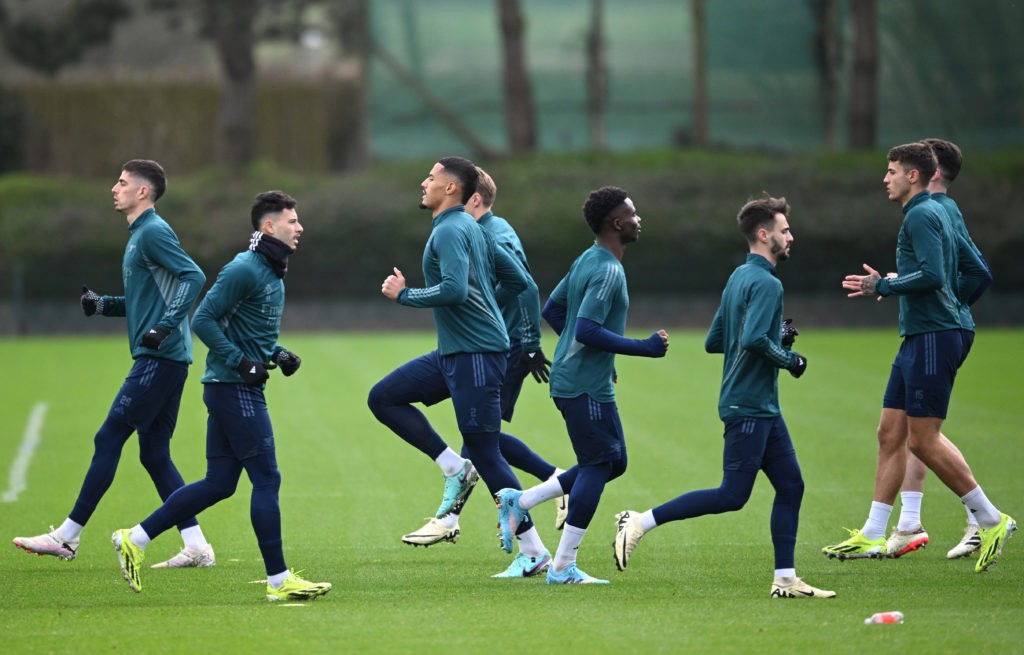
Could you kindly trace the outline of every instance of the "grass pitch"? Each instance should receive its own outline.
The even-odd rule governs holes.
[[[435,510],[443,486],[437,467],[376,422],[364,404],[368,388],[393,367],[434,347],[432,334],[283,335],[283,343],[303,356],[303,368],[291,379],[274,375],[267,390],[283,479],[281,498],[286,559],[304,578],[334,582],[333,592],[313,604],[273,604],[264,600],[262,564],[248,518],[249,483],[243,475],[236,496],[204,512],[199,519],[219,558],[215,569],[144,571],[142,594],[132,593],[122,579],[108,535],[143,519],[159,501],[137,458],[136,440],[128,441],[116,480],[84,532],[79,557],[73,562],[29,555],[11,546],[0,548],[0,652],[252,653],[257,652],[658,652],[863,653],[883,650],[1015,652],[1020,646],[1018,622],[1024,609],[1024,534],[1010,540],[1002,559],[987,574],[973,574],[973,560],[946,561],[944,552],[960,538],[965,514],[958,500],[932,476],[927,484],[923,515],[933,543],[925,550],[894,561],[830,562],[818,550],[863,523],[871,500],[880,396],[899,340],[894,331],[806,331],[797,340],[810,365],[802,380],[780,377],[782,407],[794,439],[807,485],[797,548],[797,573],[813,584],[838,591],[838,599],[821,601],[771,600],[770,487],[762,477],[743,511],[662,526],[641,542],[626,573],[615,571],[610,547],[616,511],[648,508],[686,491],[719,484],[722,428],[716,410],[721,358],[703,354],[703,333],[671,330],[672,347],[666,360],[618,357],[618,399],[629,450],[629,471],[607,488],[579,555],[581,568],[613,583],[603,587],[547,587],[542,579],[492,580],[509,562],[495,540],[495,512],[481,486],[463,513],[459,543],[412,549],[398,540]],[[91,454],[93,436],[130,365],[124,338],[0,339],[5,407],[0,440],[0,486],[9,491],[30,413],[42,402],[46,408],[38,444],[25,471],[26,489],[0,505],[4,537],[38,534],[63,520],[74,501]],[[1023,520],[1019,394],[1024,382],[1019,356],[1022,330],[983,330],[959,378],[945,431],[962,449],[987,493],[1002,509]],[[510,428],[556,465],[568,466],[573,455],[560,417],[542,388],[529,381]],[[191,371],[171,449],[187,482],[204,475],[205,410],[200,399],[201,363]],[[445,403],[426,412],[440,433],[459,446],[451,407]],[[172,530],[147,549],[147,561],[157,562],[177,551],[181,540]],[[554,551],[553,507],[543,506],[533,512],[547,547]],[[863,618],[886,609],[904,611],[905,625],[864,626]]]

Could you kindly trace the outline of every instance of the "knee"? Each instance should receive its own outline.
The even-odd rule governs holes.
[[[376,416],[385,403],[384,401],[385,393],[380,382],[373,386],[368,395],[367,402],[368,406],[372,412],[373,412]]]
[[[798,505],[802,502],[802,498],[804,494],[805,486],[804,482],[802,478],[797,478],[785,482],[776,487],[776,498],[779,500],[788,504],[794,504]]]
[[[218,502],[231,497],[235,492],[237,485],[237,481],[233,482],[229,480],[214,480],[207,478],[206,480],[209,486],[210,495]]]
[[[145,448],[140,451],[139,459],[144,468],[148,471],[153,471],[162,469],[171,464],[169,444],[165,447],[157,448]]]
[[[609,482],[624,474],[627,468],[627,459],[624,457],[611,463]]]
[[[879,425],[876,431],[876,435],[880,452],[891,452],[897,449],[906,447],[908,439],[908,433],[904,424],[897,423],[886,421],[882,421]]]
[[[253,481],[253,488],[266,491],[278,492],[281,485],[281,476],[279,471],[276,468],[259,476],[259,479]]]
[[[465,458],[470,459],[476,468],[494,466],[498,465],[500,459],[504,459],[500,449],[496,442],[482,441],[476,438],[466,439],[464,434],[463,446],[461,450],[461,456]]]
[[[724,512],[738,511],[744,507],[751,494],[751,488],[741,488],[728,486],[724,486],[719,489],[720,510]]]
[[[94,437],[94,448],[96,452],[114,452],[119,453],[133,430],[128,427],[124,427],[114,424],[108,420],[100,428],[96,433]]]
[[[393,407],[399,404],[396,400],[392,387],[385,380],[381,380],[371,388],[367,398],[367,404],[373,414],[379,419],[386,414],[389,408]]]

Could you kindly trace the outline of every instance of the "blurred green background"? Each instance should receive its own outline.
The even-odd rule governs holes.
[[[794,256],[781,270],[789,303],[803,323],[895,323],[895,303],[872,306],[844,301],[838,280],[864,262],[891,271],[900,211],[885,199],[882,181],[887,147],[931,135],[955,140],[965,150],[964,172],[951,190],[996,275],[992,291],[976,308],[981,325],[1024,321],[1024,266],[1014,254],[1024,243],[1014,200],[1024,176],[1024,47],[1013,31],[1024,22],[1024,2],[988,3],[983,10],[958,0],[688,0],[434,0],[428,3],[407,0],[0,0],[0,225],[0,333],[117,329],[103,322],[84,322],[74,313],[80,284],[118,293],[125,231],[107,195],[121,163],[134,156],[158,159],[169,172],[169,191],[158,208],[209,276],[246,243],[250,199],[261,190],[278,187],[298,197],[307,235],[289,273],[289,327],[308,329],[430,324],[427,312],[396,312],[379,298],[379,281],[397,265],[416,283],[429,217],[417,208],[420,181],[435,160],[450,153],[469,156],[493,173],[499,188],[496,211],[517,226],[543,294],[550,290],[590,238],[578,211],[589,189],[611,183],[629,190],[644,220],[644,236],[626,259],[637,321],[699,324],[707,321],[725,277],[746,251],[733,223],[742,202],[763,192],[786,196],[793,204]],[[520,45],[521,85],[509,88],[513,44]],[[513,136],[513,124],[526,125],[528,136]]]

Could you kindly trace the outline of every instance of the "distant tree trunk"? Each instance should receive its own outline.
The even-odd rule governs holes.
[[[693,118],[693,143],[699,147],[706,147],[709,142],[709,122],[707,80],[707,38],[706,17],[704,0],[691,0],[692,19],[694,32],[694,95]]]
[[[855,149],[871,148],[875,146],[877,119],[878,71],[878,36],[875,0],[851,0],[854,29],[853,62],[849,114],[848,136],[850,148]]]
[[[210,32],[219,54],[224,74],[220,120],[220,138],[219,151],[222,162],[231,166],[244,166],[254,159],[256,151],[256,83],[254,51],[254,19],[260,4],[249,0],[220,0],[207,5]]]
[[[607,71],[605,59],[605,46],[603,28],[603,0],[592,0],[591,23],[586,42],[587,80],[587,114],[589,123],[591,147],[596,150],[602,150],[606,148],[605,118],[607,98]]]
[[[525,29],[525,23],[519,0],[498,0],[500,28],[503,43],[505,108],[508,144],[511,153],[516,154],[535,151],[537,144],[537,134],[531,84],[527,73],[523,40]]]
[[[332,125],[329,159],[332,168],[338,170],[353,170],[365,167],[369,160],[369,131],[369,58],[371,54],[371,44],[369,10],[369,0],[336,0],[333,6],[333,18],[339,34],[341,56],[354,62],[356,69],[356,82],[354,86],[352,102],[356,109],[350,125]]]
[[[826,148],[833,150],[837,147],[838,81],[838,72],[840,64],[840,50],[836,0],[811,0],[812,9],[816,15],[818,28],[816,39],[816,58],[818,66],[821,86],[821,105],[823,128],[823,138]]]

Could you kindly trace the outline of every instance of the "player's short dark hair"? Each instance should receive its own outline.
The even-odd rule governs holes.
[[[167,184],[165,171],[157,161],[143,159],[131,159],[122,166],[122,170],[134,176],[145,180],[151,191],[151,197],[154,204],[165,193]]]
[[[496,184],[488,173],[480,167],[476,167],[478,174],[478,181],[476,192],[480,196],[482,204],[486,207],[492,207],[496,198]]]
[[[277,190],[272,190],[261,193],[257,195],[251,209],[251,218],[253,229],[258,232],[263,218],[266,214],[281,212],[286,209],[294,209],[297,204],[296,200],[284,192]]]
[[[957,177],[962,167],[963,161],[962,153],[959,147],[954,143],[947,140],[936,138],[926,138],[921,141],[930,146],[936,157],[940,174],[947,184],[952,183]]]
[[[465,204],[477,189],[478,181],[478,174],[475,164],[471,161],[462,157],[452,156],[443,158],[438,161],[442,166],[444,170],[456,178],[459,182],[462,192],[461,202]]]
[[[582,208],[583,214],[586,222],[594,234],[600,233],[606,218],[612,211],[624,202],[628,196],[627,192],[620,188],[613,186],[605,186],[590,192]]]
[[[919,171],[926,184],[930,181],[938,167],[938,163],[935,154],[930,146],[921,142],[915,142],[892,147],[888,153],[888,162],[900,163],[906,170],[915,169]]]
[[[755,243],[757,236],[757,231],[762,228],[769,229],[774,226],[777,214],[788,216],[791,207],[784,197],[776,198],[767,196],[748,201],[740,210],[737,216],[738,227],[749,243]]]

